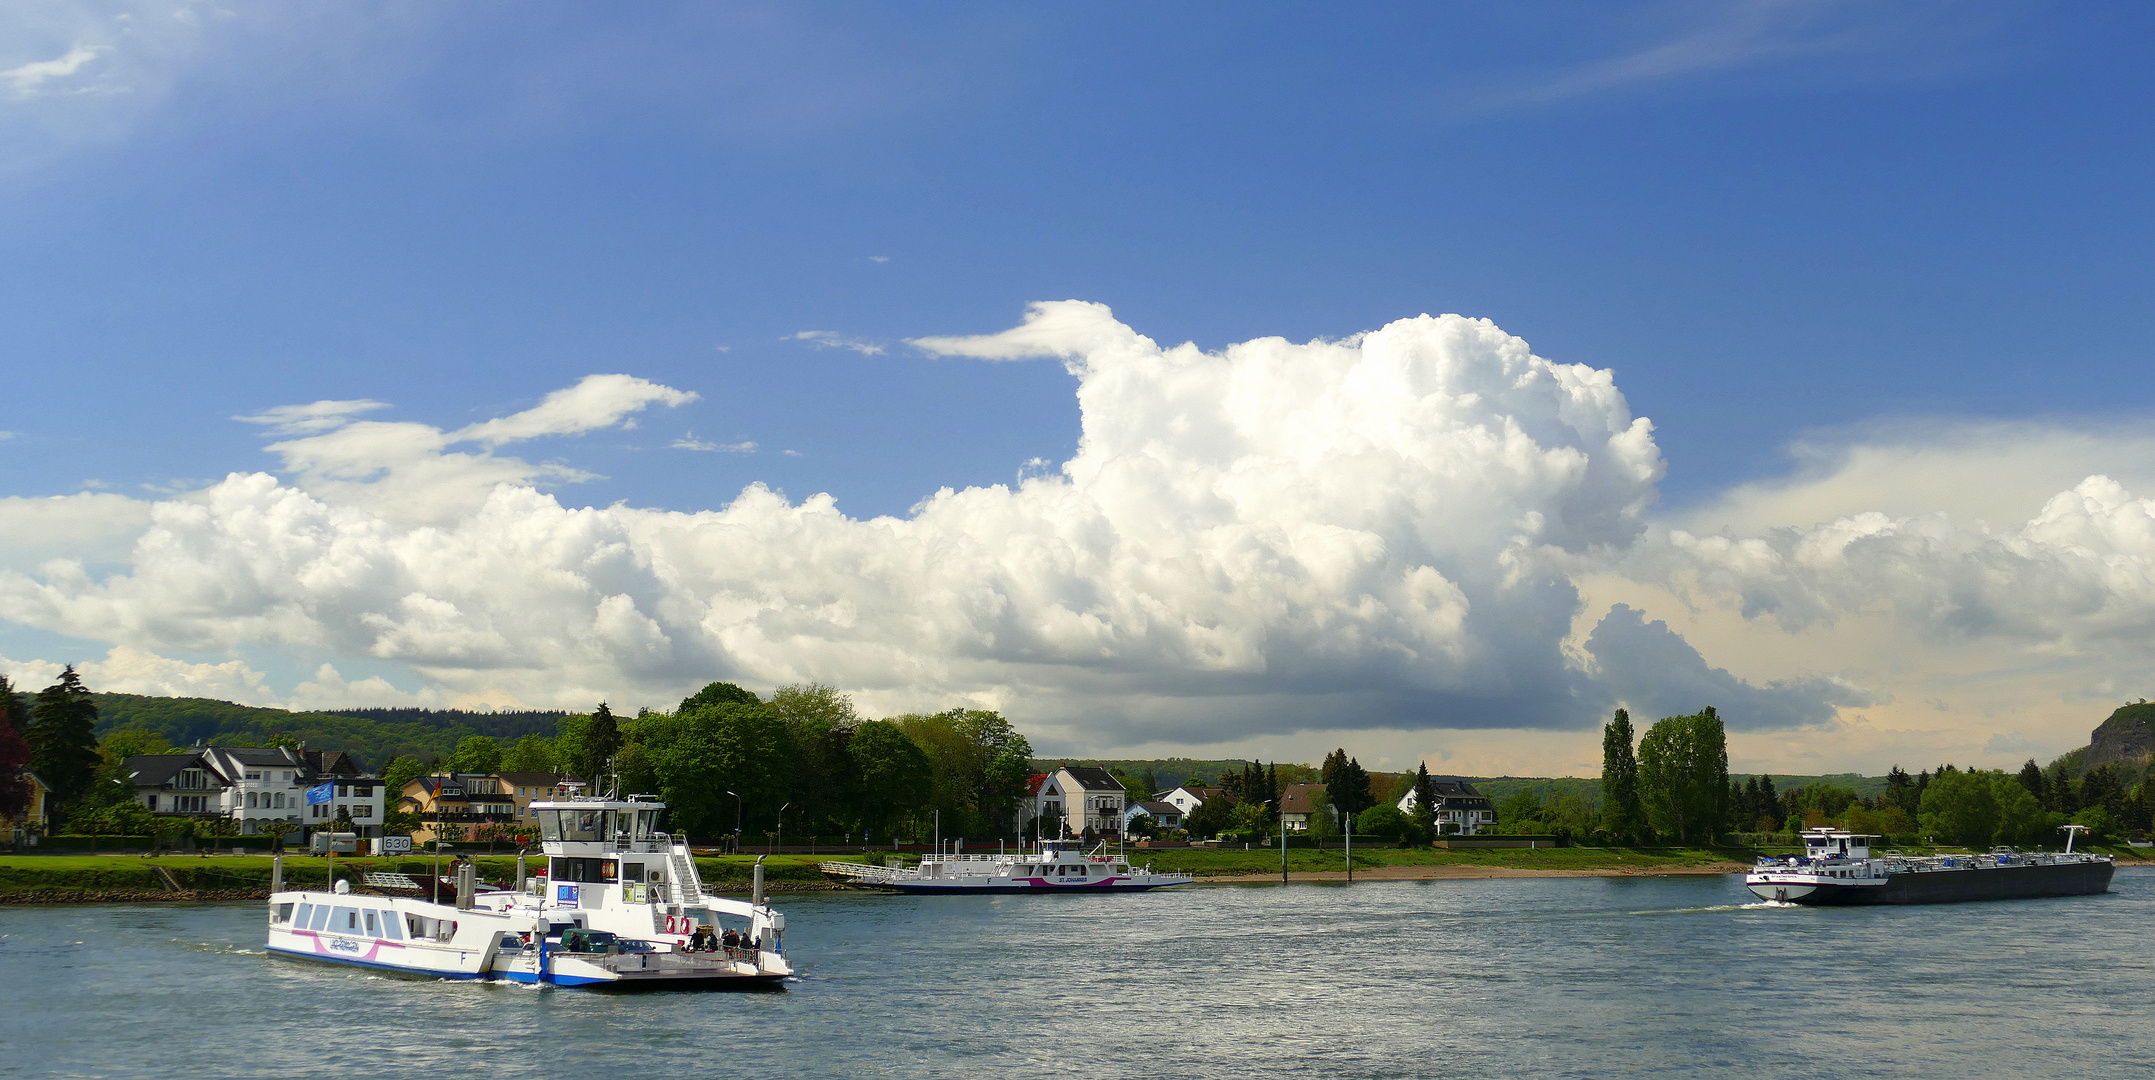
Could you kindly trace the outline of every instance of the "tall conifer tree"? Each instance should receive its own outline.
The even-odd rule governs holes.
[[[71,664],[65,668],[58,682],[37,694],[26,736],[31,758],[31,767],[51,790],[54,801],[64,808],[83,793],[93,780],[101,763],[94,727],[98,717],[96,705]]]
[[[584,740],[584,757],[580,771],[584,773],[591,786],[590,790],[595,793],[605,791],[606,771],[620,748],[621,740],[617,721],[606,702],[602,702],[593,713]]]
[[[1602,785],[1604,827],[1622,842],[1636,842],[1644,833],[1644,818],[1638,790],[1638,766],[1634,746],[1634,732],[1627,710],[1618,708],[1609,724],[1605,725]]]
[[[1425,761],[1419,765],[1413,788],[1415,799],[1412,817],[1417,826],[1427,837],[1434,837],[1436,830],[1436,801],[1434,789]]]

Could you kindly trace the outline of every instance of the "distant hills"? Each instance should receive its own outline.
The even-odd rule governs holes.
[[[314,712],[247,706],[212,699],[155,697],[101,692],[93,695],[99,711],[97,730],[100,736],[116,728],[135,727],[153,732],[175,745],[269,745],[277,738],[288,737],[314,749],[350,751],[368,767],[377,770],[396,756],[447,757],[461,739],[473,735],[489,735],[506,745],[529,733],[552,735],[559,719],[568,714],[558,711],[472,712],[461,710],[395,709],[362,709]]]

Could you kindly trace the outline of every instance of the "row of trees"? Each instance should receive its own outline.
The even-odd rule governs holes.
[[[944,835],[1009,835],[1025,825],[1017,811],[1026,793],[1032,747],[996,712],[964,709],[877,719],[863,719],[849,698],[826,685],[783,686],[767,700],[731,683],[716,682],[684,700],[671,712],[646,711],[631,719],[616,717],[604,703],[591,713],[563,718],[553,736],[527,735],[506,748],[484,735],[465,738],[445,762],[398,757],[381,773],[392,789],[434,771],[569,773],[583,778],[594,790],[657,794],[669,807],[671,827],[697,835],[784,831],[798,835],[925,835],[939,815]]]
[[[1709,706],[1697,714],[1666,718],[1656,722],[1633,747],[1634,730],[1627,711],[1619,708],[1604,729],[1601,825],[1609,839],[1619,843],[1645,843],[1664,837],[1683,843],[1712,841],[1728,830],[1730,799],[1725,728],[1715,709]]]

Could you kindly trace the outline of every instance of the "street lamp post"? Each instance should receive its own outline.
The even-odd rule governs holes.
[[[738,854],[741,836],[742,808],[741,798],[736,792],[726,791],[727,795],[736,798],[737,819],[736,823],[734,852]]]
[[[790,802],[782,805],[778,812],[777,825],[777,847],[782,849],[783,829],[783,815],[786,809],[790,807]]]

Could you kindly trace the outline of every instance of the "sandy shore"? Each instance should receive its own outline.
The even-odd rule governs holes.
[[[1585,869],[1523,868],[1460,865],[1388,866],[1355,871],[1357,881],[1532,878],[1623,877],[1687,875],[1722,875],[1746,872],[1751,866],[1737,862],[1717,862],[1691,865],[1659,867],[1606,867]],[[1278,883],[1281,879],[1279,873],[1226,875],[1198,877],[1197,884]],[[1346,881],[1345,871],[1291,872],[1289,882]]]

